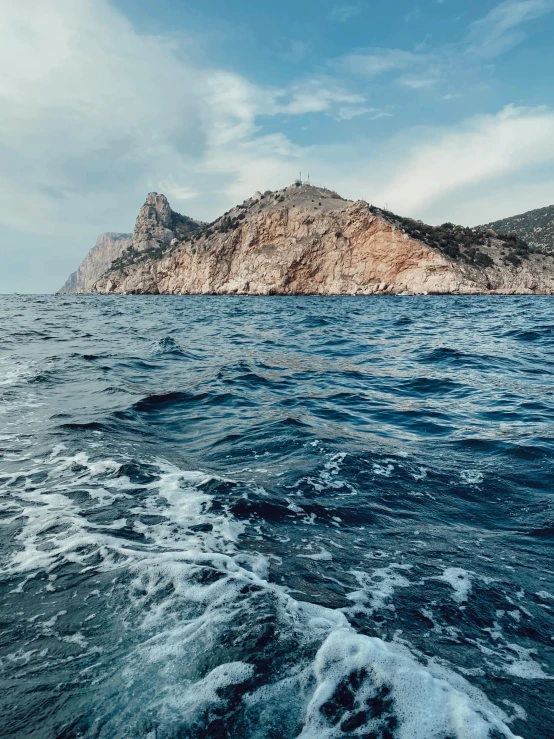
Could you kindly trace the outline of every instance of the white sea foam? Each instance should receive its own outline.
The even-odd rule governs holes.
[[[423,467],[419,467],[417,472],[415,472],[411,473],[412,476],[416,481],[420,481],[426,479],[428,470],[427,469]]]
[[[514,710],[515,717],[525,721],[527,720],[527,714],[525,710],[518,704],[514,702],[507,699],[505,699],[501,702],[510,707]]]
[[[383,464],[373,463],[373,470],[374,474],[385,477],[390,477],[394,471],[394,466],[390,460],[385,460]]]
[[[370,572],[355,570],[351,572],[360,586],[359,590],[347,594],[348,600],[352,601],[355,605],[347,610],[348,613],[359,613],[363,612],[370,614],[384,608],[395,610],[389,602],[397,588],[407,588],[412,584],[403,573],[408,573],[412,566],[406,564],[392,563],[386,567],[376,569]]]
[[[312,554],[306,555],[308,554],[301,554],[297,555],[297,557],[309,559],[316,561],[330,561],[334,558],[331,553],[323,548],[321,548],[319,552]]]
[[[477,485],[484,481],[484,474],[479,471],[475,470],[463,470],[460,474],[460,480],[463,484],[472,485]]]
[[[318,492],[322,492],[329,489],[336,491],[346,492],[350,495],[358,495],[357,489],[349,482],[341,478],[340,475],[342,464],[347,456],[347,453],[329,453],[320,447],[318,441],[318,449],[324,458],[323,467],[315,477],[311,475],[298,482],[295,487],[299,486],[301,482],[305,482]]]
[[[9,386],[28,379],[33,375],[33,364],[22,362],[12,355],[0,357],[0,386]]]
[[[514,736],[498,715],[479,705],[466,694],[452,687],[446,680],[435,677],[415,662],[407,650],[397,645],[387,644],[381,640],[356,634],[349,630],[340,629],[331,633],[319,650],[315,660],[314,669],[317,685],[307,709],[305,724],[300,739],[339,739],[344,736],[341,726],[350,719],[353,725],[362,726],[364,733],[379,735],[388,727],[387,719],[395,717],[399,726],[393,735],[398,739],[443,739],[447,736],[459,739],[487,739],[493,726],[504,738]],[[323,709],[331,701],[341,685],[343,693],[350,686],[353,693],[353,706],[350,710],[344,709],[339,721],[330,726],[325,719],[329,712]],[[371,705],[378,697],[386,707],[381,715],[372,716]]]
[[[505,670],[507,674],[524,679],[531,680],[554,680],[554,677],[548,675],[537,661],[531,656],[536,654],[536,650],[527,649],[515,644],[509,644],[510,650],[518,656],[514,658],[506,665]]]
[[[471,591],[473,573],[457,567],[450,567],[445,569],[443,573],[438,579],[448,583],[452,587],[454,591],[452,595],[453,600],[460,604],[467,602]]]
[[[545,672],[542,665],[538,661],[538,656],[536,650],[523,647],[508,640],[499,621],[495,621],[492,628],[484,628],[483,631],[489,634],[493,642],[484,643],[481,638],[471,640],[483,654],[491,670],[499,674],[503,674],[527,680],[553,680],[554,677]],[[497,617],[501,619],[509,615],[513,618],[513,612],[498,610]]]
[[[100,525],[89,522],[81,505],[73,499],[72,492],[77,489],[88,496],[88,510],[111,505],[122,499],[132,500],[131,492],[137,489],[126,476],[114,477],[122,465],[114,460],[89,461],[88,454],[79,453],[70,457],[52,456],[30,472],[45,471],[47,476],[45,485],[14,489],[9,497],[2,500],[1,509],[7,514],[1,524],[7,525],[17,520],[25,524],[16,539],[20,547],[3,566],[2,571],[11,574],[39,569],[48,572],[57,564],[64,561],[78,562],[86,566],[93,551],[102,553],[102,567],[110,569],[121,565],[121,559],[133,561],[147,557],[142,551],[127,548],[121,540],[111,536],[108,530],[121,528],[125,523],[123,519]],[[212,478],[201,472],[185,472],[165,462],[158,462],[158,476],[154,482],[143,485],[140,506],[128,507],[129,513],[154,513],[163,519],[155,525],[145,525],[135,520],[134,527],[138,533],[147,534],[151,543],[157,546],[170,544],[173,549],[195,552],[209,550],[210,546],[224,552],[242,530],[242,526],[225,515],[208,517],[213,530],[208,533],[191,533],[186,527],[206,521],[205,516],[211,504],[211,497],[202,493],[202,486]],[[19,473],[13,473],[4,484],[15,481]],[[109,473],[113,476],[96,480]]]
[[[438,676],[418,662],[408,649],[355,633],[343,613],[294,600],[284,589],[268,582],[268,558],[239,551],[236,544],[244,526],[227,513],[216,511],[206,487],[213,477],[201,471],[184,471],[162,460],[149,466],[150,481],[137,483],[120,473],[124,460],[90,459],[87,453],[63,456],[66,450],[59,446],[54,453],[32,465],[28,473],[40,472],[46,479],[32,485],[15,485],[17,473],[3,481],[5,512],[2,525],[18,522],[17,549],[4,563],[2,571],[23,580],[42,572],[49,577],[47,587],[56,590],[58,569],[65,564],[80,566],[81,572],[104,572],[117,577],[124,571],[125,598],[120,615],[133,637],[133,645],[123,657],[110,691],[109,716],[98,737],[127,736],[120,727],[131,727],[145,711],[164,727],[194,725],[210,711],[224,709],[227,692],[238,689],[248,716],[249,736],[262,739],[276,721],[302,725],[301,739],[339,739],[344,722],[361,721],[366,734],[386,725],[393,715],[398,722],[394,739],[484,739],[494,727],[503,737],[512,737],[501,710],[493,710],[483,695],[450,684],[446,671]],[[370,610],[388,607],[395,589],[411,586],[409,565],[394,563],[369,573],[355,572],[361,589],[350,597],[357,606]],[[284,672],[272,673],[271,651],[267,660],[268,675],[263,680],[252,663],[236,657],[239,648],[264,635],[263,625],[268,618],[275,624],[273,640],[267,648],[285,657]],[[47,634],[88,655],[102,652],[77,628],[70,634],[58,631],[62,612],[34,621],[38,634]],[[337,701],[334,719],[324,707],[343,686],[351,686],[358,714],[376,699],[383,708],[357,717]],[[97,614],[102,591],[90,588],[90,613],[83,614],[83,624]],[[118,512],[107,525],[90,515],[109,506]],[[319,552],[302,556],[325,563],[333,556],[322,547]],[[139,538],[136,543],[116,534],[129,526]],[[36,653],[26,648],[16,659],[36,659]]]

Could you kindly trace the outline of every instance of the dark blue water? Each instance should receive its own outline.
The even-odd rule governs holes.
[[[425,297],[413,298],[0,297],[1,688],[0,735],[40,739],[255,739],[481,739],[554,737],[554,494],[554,301],[550,298]]]

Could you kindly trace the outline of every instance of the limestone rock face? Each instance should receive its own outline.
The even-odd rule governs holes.
[[[503,261],[503,243],[489,235],[486,252],[490,259],[486,268],[451,258],[436,248],[410,236],[383,215],[362,201],[347,201],[329,190],[302,184],[274,192],[258,193],[209,226],[197,226],[186,233],[176,229],[167,200],[158,194],[149,197],[137,220],[133,242],[137,249],[157,248],[159,256],[147,259],[145,254],[105,274],[93,287],[98,293],[215,294],[354,295],[424,293],[554,293],[554,262],[550,256],[533,254],[517,266]]]
[[[166,197],[154,192],[149,194],[137,217],[133,234],[104,233],[99,236],[95,245],[76,272],[72,273],[58,293],[83,293],[91,291],[96,282],[112,268],[118,269],[121,261],[132,261],[131,255],[143,252],[149,254],[151,258],[158,257],[170,246],[175,246],[192,233],[201,227],[202,223],[172,211]]]
[[[110,266],[131,244],[131,234],[113,233],[105,233],[98,236],[96,243],[79,267],[76,272],[72,273],[62,288],[58,290],[58,294],[71,294],[88,292],[99,278],[107,271]]]
[[[179,242],[189,234],[198,229],[202,223],[177,213],[172,210],[165,195],[153,192],[149,194],[137,217],[133,234],[132,245],[133,249],[139,252],[169,246],[176,238]]]

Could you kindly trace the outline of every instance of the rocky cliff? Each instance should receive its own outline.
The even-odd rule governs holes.
[[[130,251],[133,255],[143,254],[150,257],[159,255],[180,242],[184,241],[206,224],[180,214],[172,210],[165,196],[154,192],[149,194],[145,203],[141,208],[135,224]]]
[[[330,190],[306,185],[294,185],[276,192],[258,193],[211,224],[202,224],[172,213],[164,196],[150,194],[137,220],[132,244],[92,288],[99,293],[139,294],[332,294],[357,295],[417,293],[490,293],[523,294],[554,292],[554,260],[551,256],[535,253],[522,241],[512,236],[503,236],[492,230],[462,228],[449,224],[433,227],[370,206],[363,201],[349,202]]]
[[[160,257],[171,247],[181,242],[202,226],[202,222],[181,215],[172,210],[165,196],[150,192],[137,217],[133,234],[106,233],[99,236],[96,243],[76,272],[72,273],[58,293],[80,293],[89,292],[98,280],[109,270],[117,270],[122,263],[129,263],[140,255],[152,260]]]
[[[77,270],[70,275],[63,287],[58,290],[58,294],[69,294],[89,292],[98,279],[108,270],[113,261],[119,257],[131,244],[131,234],[113,233],[105,233],[98,236],[96,244],[90,251]]]
[[[490,223],[485,228],[491,228],[503,233],[514,233],[529,244],[532,248],[545,253],[554,253],[554,206],[548,206],[548,207],[537,209],[518,215]]]

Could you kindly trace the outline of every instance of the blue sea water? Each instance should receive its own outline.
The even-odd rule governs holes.
[[[2,296],[0,300],[0,735],[28,739],[481,739],[554,737],[554,302],[548,297],[463,297],[307,298]]]

